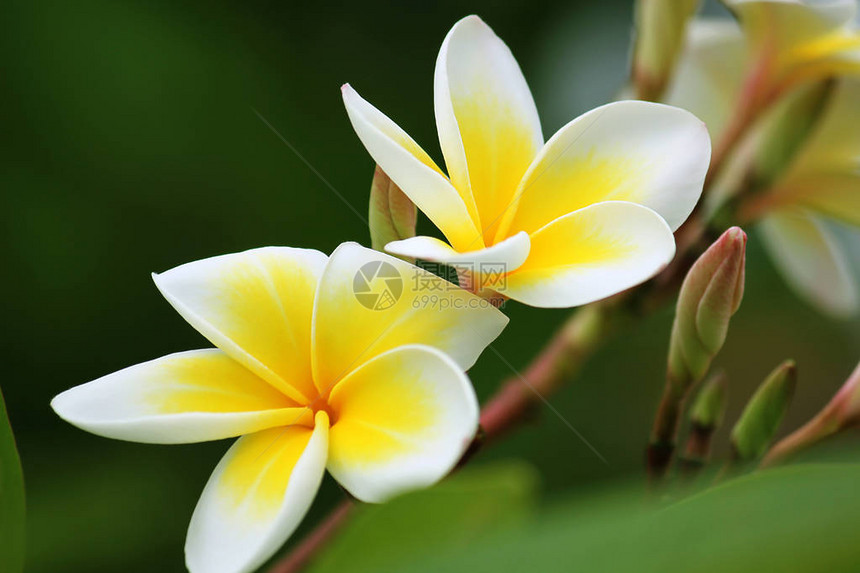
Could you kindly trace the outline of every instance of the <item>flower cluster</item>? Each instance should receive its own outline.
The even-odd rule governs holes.
[[[445,171],[412,138],[347,84],[341,90],[349,121],[377,166],[370,198],[371,249],[345,242],[329,256],[309,248],[267,247],[188,263],[152,277],[160,291],[177,312],[215,347],[170,355],[134,366],[63,392],[51,404],[60,417],[86,431],[116,439],[165,444],[238,438],[215,469],[192,516],[186,544],[186,563],[192,573],[241,573],[255,570],[274,554],[297,528],[314,499],[326,469],[355,499],[374,503],[437,482],[452,470],[477,435],[479,404],[466,372],[509,322],[496,303],[507,298],[533,307],[566,308],[600,301],[647,281],[669,265],[676,252],[675,232],[696,212],[699,231],[728,204],[734,221],[760,222],[764,241],[789,280],[803,293],[834,314],[848,314],[860,305],[856,286],[825,220],[834,218],[860,226],[860,114],[860,40],[851,23],[855,0],[813,4],[796,0],[726,0],[740,22],[691,20],[697,2],[641,2],[632,76],[640,97],[664,102],[628,100],[610,103],[575,118],[545,141],[533,98],[512,52],[479,17],[469,16],[457,22],[442,42],[434,75],[434,108]],[[692,383],[702,378],[722,345],[743,291],[746,234],[733,227],[704,254],[682,284],[669,361],[671,400],[664,400],[667,421],[654,435],[663,457],[677,423],[679,405]],[[715,179],[727,190],[703,217],[696,211],[705,183],[715,180],[711,141],[722,165],[724,141],[734,142],[746,134],[757,144]],[[418,210],[426,216],[447,240],[414,235]],[[453,269],[457,285],[413,264],[416,259]],[[791,149],[777,152],[767,143],[787,141]]]

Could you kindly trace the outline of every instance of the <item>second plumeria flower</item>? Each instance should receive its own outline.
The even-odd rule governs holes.
[[[430,485],[452,470],[477,431],[479,411],[474,391],[464,372],[507,323],[505,316],[481,299],[407,263],[348,242],[328,257],[314,249],[264,248],[193,262],[154,276],[158,288],[181,315],[218,348],[177,353],[125,369],[59,394],[51,404],[60,417],[83,429],[107,437],[149,443],[189,443],[240,436],[215,469],[194,512],[186,541],[186,561],[191,573],[246,573],[257,569],[296,529],[312,502],[326,469],[358,500],[379,502],[410,489]],[[426,292],[444,293],[444,304],[433,304]]]
[[[710,157],[710,140],[704,124],[688,112],[668,106],[635,101],[615,102],[591,111],[568,123],[545,143],[534,101],[519,67],[509,49],[480,18],[471,15],[457,23],[445,38],[436,63],[434,93],[437,129],[448,172],[447,177],[423,149],[396,124],[345,84],[342,95],[353,127],[375,161],[444,234],[449,244],[431,237],[415,237],[387,244],[388,252],[448,264],[474,276],[473,290],[491,289],[520,302],[539,307],[571,307],[605,298],[650,278],[670,261],[675,251],[673,232],[686,220],[699,198]]]

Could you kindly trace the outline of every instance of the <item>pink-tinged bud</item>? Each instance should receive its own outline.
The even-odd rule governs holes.
[[[374,175],[371,187],[368,218],[372,249],[383,251],[385,245],[393,241],[414,237],[417,217],[416,207],[397,185],[377,166]]]
[[[707,371],[713,358],[720,350],[726,338],[730,318],[738,309],[743,295],[744,285],[746,234],[739,227],[732,227],[722,234],[693,265],[682,284],[677,305],[670,344],[669,367],[670,378],[688,385],[700,379]]]
[[[832,435],[843,430],[860,426],[860,363],[833,398],[819,413],[803,426],[782,440],[770,450],[762,463],[762,468],[776,465]]]
[[[831,402],[825,409],[824,413],[831,418],[838,429],[853,427],[860,425],[860,363],[858,365],[841,388],[834,397]]]

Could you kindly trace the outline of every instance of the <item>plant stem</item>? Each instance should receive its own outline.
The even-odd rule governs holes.
[[[679,456],[679,468],[683,478],[689,481],[696,477],[702,469],[707,463],[710,454],[711,446],[711,441],[716,428],[715,426],[707,426],[696,423],[692,423],[690,427],[690,433],[687,440],[683,455]]]
[[[550,394],[565,380],[569,378],[587,357],[591,355],[602,342],[611,329],[614,315],[619,311],[620,300],[611,300],[581,308],[572,315],[525,370],[522,374],[518,374],[507,379],[481,410],[480,423],[484,433],[484,443],[489,442],[505,434],[526,417],[532,404]]]
[[[833,415],[835,409],[831,407],[825,409],[804,425],[781,440],[770,449],[761,461],[759,468],[762,469],[779,465],[800,452],[819,442],[823,439],[836,433],[842,429],[838,419]]]
[[[680,415],[689,390],[692,386],[692,381],[686,380],[676,380],[668,373],[663,394],[656,414],[649,445],[647,450],[646,459],[648,474],[652,484],[662,479],[665,475],[668,469],[675,451]]]
[[[310,533],[283,559],[279,561],[270,569],[268,573],[296,573],[300,571],[317,555],[320,550],[328,541],[344,524],[355,507],[354,502],[350,499],[346,499],[336,506],[326,518]]]

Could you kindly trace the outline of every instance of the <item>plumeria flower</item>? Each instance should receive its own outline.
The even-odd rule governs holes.
[[[784,171],[749,206],[743,216],[750,220],[759,220],[764,243],[780,272],[799,295],[826,313],[841,317],[856,313],[860,307],[860,298],[857,281],[850,270],[843,243],[833,231],[833,220],[860,228],[860,116],[857,112],[857,103],[860,99],[860,79],[842,77],[827,100],[825,110],[809,137]],[[732,109],[740,95],[747,51],[742,31],[734,22],[727,20],[701,20],[693,23],[688,31],[687,47],[666,100],[691,110],[706,121],[714,138],[719,138],[731,120]],[[860,231],[846,234],[846,239],[860,245]],[[827,6],[837,6],[845,3],[833,2]]]
[[[362,501],[379,502],[410,489],[430,485],[446,475],[458,460],[478,429],[478,404],[465,371],[504,327],[508,319],[485,301],[407,263],[352,243],[342,244],[329,258],[315,250],[269,247],[192,262],[153,277],[159,290],[181,315],[218,348],[181,352],[131,367],[57,395],[51,405],[64,420],[101,436],[147,443],[189,443],[240,436],[215,469],[193,513],[186,543],[186,561],[191,573],[235,573],[255,570],[283,544],[306,514],[326,469],[351,494]],[[426,290],[412,289],[413,281],[444,295],[446,304],[426,304]],[[372,295],[387,293],[391,297],[375,300]]]
[[[743,29],[747,51],[758,75],[773,86],[777,86],[825,77],[835,74],[860,73],[860,35],[854,21],[857,10],[857,0],[724,0],[725,4],[735,13]]]
[[[474,276],[473,289],[489,289],[520,302],[539,307],[571,307],[604,298],[642,282],[657,273],[674,255],[673,231],[686,220],[699,198],[710,155],[710,141],[703,123],[688,112],[668,106],[635,101],[613,103],[591,111],[568,123],[545,144],[537,112],[526,81],[507,46],[475,15],[457,22],[444,40],[436,64],[434,87],[436,124],[448,175],[396,124],[345,84],[342,95],[353,127],[374,160],[441,231],[449,242],[421,236],[389,243],[385,249],[395,254],[448,264]]]

